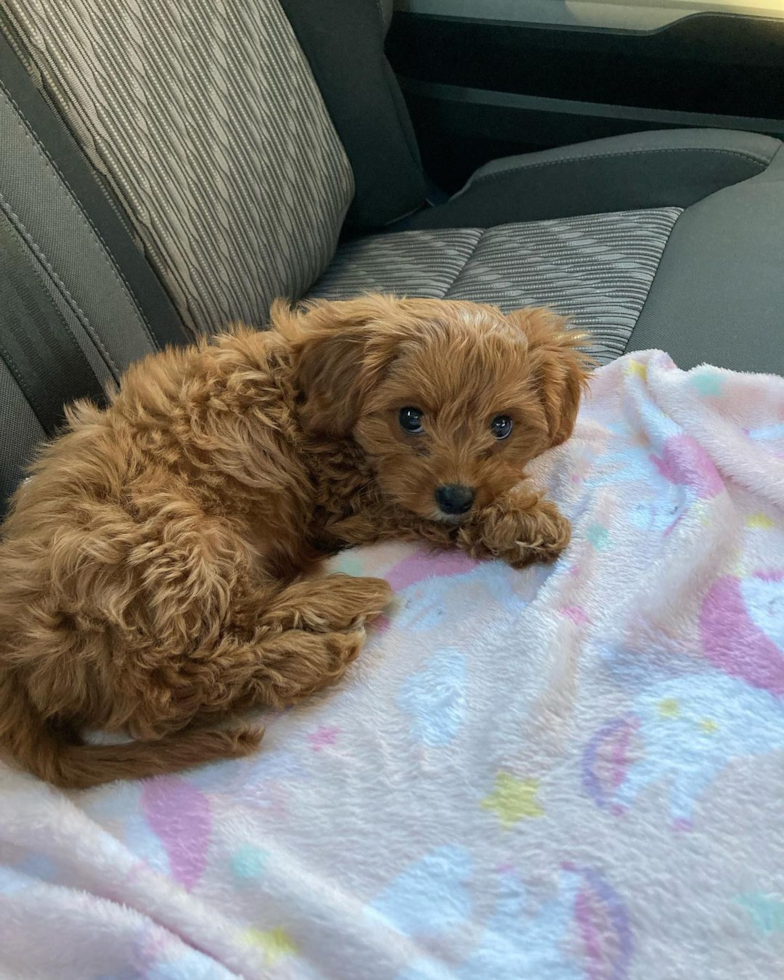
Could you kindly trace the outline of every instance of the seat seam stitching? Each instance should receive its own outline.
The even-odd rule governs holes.
[[[77,319],[84,328],[87,318],[79,315],[81,311],[60,279],[52,269],[44,253],[37,244],[19,217],[10,206],[0,192],[0,208],[24,243],[42,266],[72,312],[76,314]],[[78,349],[86,359],[90,370],[96,379],[100,381],[82,348],[75,334],[72,326],[58,309],[58,315],[65,329]],[[102,345],[98,353],[104,355],[102,359],[110,374],[117,378],[119,373],[117,367],[108,352]],[[92,329],[85,330],[90,341],[96,346],[92,336]],[[56,304],[50,299],[55,309]],[[39,278],[44,279],[41,274]]]
[[[101,355],[106,367],[115,379],[119,380],[121,373],[120,369],[92,325],[89,319],[76,301],[59,275],[20,217],[13,209],[2,194],[0,194],[0,208],[41,264],[70,309],[82,326],[93,345]]]
[[[69,182],[54,159],[38,137],[34,127],[22,109],[4,84],[0,81],[0,87],[17,115],[17,124],[37,152],[46,162],[68,192],[71,208],[81,220],[93,233],[104,251],[104,260],[116,281],[123,286],[145,330],[154,350],[160,349],[146,315],[114,255],[103,236],[79,201]]]
[[[465,272],[471,261],[476,254],[488,229],[478,229],[480,234],[476,241],[472,250],[450,284],[442,297],[444,300],[448,299],[450,294],[458,282]]]

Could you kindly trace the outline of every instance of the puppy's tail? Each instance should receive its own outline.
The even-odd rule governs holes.
[[[22,766],[43,780],[64,789],[83,789],[122,779],[135,779],[171,773],[214,760],[245,756],[257,749],[263,734],[263,729],[244,726],[232,730],[210,729],[189,729],[149,742],[133,742],[116,745],[81,744],[67,729],[58,729],[41,717],[24,689],[12,675],[0,678],[0,744]]]

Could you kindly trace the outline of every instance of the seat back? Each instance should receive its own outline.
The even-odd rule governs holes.
[[[271,300],[280,295],[299,296],[308,288],[331,259],[354,188],[351,168],[307,63],[277,0],[180,0],[176,3],[142,0],[50,0],[45,4],[19,0],[2,0],[8,28],[29,69],[123,209],[187,327],[194,333],[215,332],[235,320],[263,325]]]
[[[132,361],[170,343],[182,342],[187,338],[172,304],[128,229],[64,126],[51,111],[8,43],[0,36],[0,519],[35,445],[55,431],[62,418],[63,403],[79,397],[100,397],[102,385],[117,380]]]
[[[393,10],[393,0],[279,0],[309,62],[332,120],[351,163],[355,181],[355,192],[345,223],[354,232],[373,230],[390,224],[423,206],[427,195],[425,179],[413,126],[398,82],[385,56],[384,45]]]

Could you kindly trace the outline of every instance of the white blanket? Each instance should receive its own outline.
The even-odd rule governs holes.
[[[704,369],[682,374],[662,353],[631,355],[596,372],[573,440],[539,460],[531,472],[574,522],[574,541],[556,566],[523,571],[399,544],[346,552],[333,563],[340,571],[386,576],[398,598],[344,683],[307,704],[272,718],[259,756],[166,778],[66,795],[4,767],[0,773],[0,977],[69,980],[224,980],[237,977],[294,980],[776,980],[784,976],[784,379]]]

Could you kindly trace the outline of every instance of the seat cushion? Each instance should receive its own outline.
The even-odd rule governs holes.
[[[631,349],[662,348],[684,369],[706,362],[736,370],[784,373],[784,281],[780,262],[784,251],[784,154],[781,141],[760,135],[733,131],[685,130],[635,134],[495,161],[480,169],[456,197],[398,224],[394,233],[345,245],[312,294],[334,296],[376,289],[412,295],[444,296],[496,303],[505,309],[526,304],[548,304],[593,334],[595,356],[602,363]]]
[[[681,213],[679,208],[663,208],[502,225],[490,229],[473,228],[409,231],[369,237],[343,245],[329,268],[310,293],[311,298],[345,298],[372,291],[435,298],[461,299],[496,304],[504,311],[529,305],[546,305],[571,318],[574,325],[592,334],[592,354],[602,363],[622,354],[641,311],[672,228]]]
[[[681,368],[690,368],[705,362],[735,370],[784,374],[784,153],[782,149],[762,174],[718,192],[685,210],[674,229],[644,309],[628,344],[628,350],[665,349]]]

